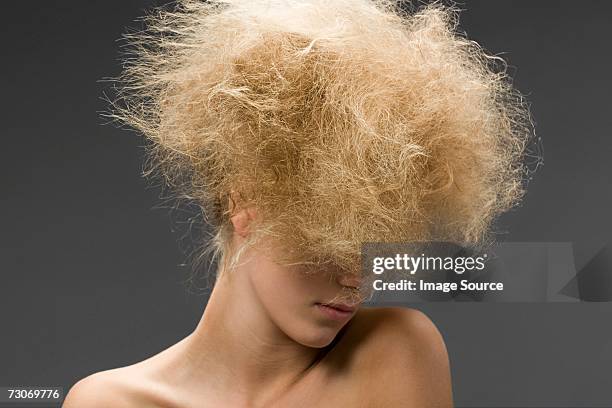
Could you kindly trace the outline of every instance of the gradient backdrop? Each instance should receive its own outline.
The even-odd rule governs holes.
[[[118,39],[127,26],[137,27],[133,20],[155,3],[148,1],[68,1],[5,2],[2,6],[1,87],[2,120],[0,272],[0,386],[33,385],[71,386],[76,380],[91,373],[139,361],[180,340],[194,328],[206,303],[206,293],[188,291],[184,281],[190,269],[181,266],[190,231],[179,212],[170,217],[159,199],[160,189],[141,178],[144,140],[139,136],[105,124],[98,112],[106,108],[101,96],[109,85],[98,81],[120,71]],[[465,1],[461,23],[472,39],[509,60],[517,87],[530,97],[538,135],[543,137],[545,164],[536,174],[523,205],[500,220],[506,241],[573,241],[578,269],[612,238],[612,148],[611,127],[612,1]],[[457,407],[612,407],[612,302],[586,303],[448,303],[417,305],[431,317],[445,336],[451,359]]]

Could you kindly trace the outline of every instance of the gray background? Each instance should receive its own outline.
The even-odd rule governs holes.
[[[207,295],[190,293],[183,282],[190,270],[181,266],[188,228],[159,205],[160,190],[139,177],[143,161],[143,138],[107,125],[97,113],[106,107],[100,97],[108,85],[97,81],[119,73],[118,38],[151,1],[71,1],[9,2],[2,5],[1,87],[2,120],[0,269],[0,385],[72,385],[77,379],[97,371],[129,364],[148,357],[187,335],[195,327],[204,307]],[[538,133],[544,140],[545,165],[535,175],[524,204],[501,219],[502,241],[569,241],[575,244],[578,269],[610,239],[612,198],[611,79],[612,1],[474,1],[463,2],[462,27],[488,50],[503,54],[510,63],[517,87],[530,97]],[[505,304],[443,303],[419,305],[436,323],[446,339],[451,358],[456,405],[460,407],[492,406],[612,406],[612,303],[509,303]]]

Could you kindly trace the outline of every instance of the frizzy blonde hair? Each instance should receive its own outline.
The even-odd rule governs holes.
[[[344,0],[217,0],[211,1],[179,0],[172,10],[159,10],[145,18],[147,29],[126,36],[132,52],[126,60],[113,115],[144,134],[149,140],[147,175],[159,174],[178,197],[195,198],[215,233],[209,247],[227,263],[229,254],[231,197],[240,196],[236,205],[254,205],[260,216],[248,245],[254,245],[262,236],[276,240],[286,248],[287,258],[333,263],[347,270],[359,269],[360,243],[441,240],[476,246],[491,239],[490,226],[499,214],[517,204],[524,194],[525,167],[522,160],[532,130],[528,107],[510,81],[501,58],[488,54],[476,43],[457,32],[458,11],[434,2],[412,12],[402,11],[394,1]]]

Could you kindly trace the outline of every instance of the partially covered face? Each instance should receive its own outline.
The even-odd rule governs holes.
[[[274,262],[273,249],[251,258],[254,263],[249,272],[250,283],[257,298],[270,318],[288,337],[301,344],[311,347],[324,347],[332,341],[343,326],[347,324],[355,314],[359,306],[358,293],[360,282],[358,277],[340,273],[336,268],[298,265],[284,265]]]
[[[241,313],[255,313],[265,318],[261,322],[271,321],[274,326],[295,342],[310,347],[324,347],[331,343],[338,333],[354,316],[362,300],[362,278],[357,270],[349,273],[348,268],[329,262],[309,262],[302,253],[294,254],[295,249],[289,243],[289,239],[281,240],[271,238],[268,236],[247,247],[242,253],[236,270],[229,273],[238,273],[242,294],[249,297],[248,307],[253,310],[245,309]],[[231,218],[233,226],[233,247],[238,249],[257,228],[254,221],[259,220],[259,214],[254,207],[249,206],[235,211]]]

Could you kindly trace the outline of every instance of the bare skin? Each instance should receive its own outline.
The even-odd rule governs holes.
[[[403,308],[356,308],[348,316],[331,318],[320,306],[336,296],[342,288],[357,286],[355,279],[342,275],[332,280],[325,272],[304,276],[274,263],[263,252],[254,250],[245,254],[245,261],[229,273],[218,278],[202,318],[194,332],[181,341],[151,358],[130,366],[99,372],[79,381],[70,391],[64,402],[63,408],[130,407],[379,407],[453,407],[448,357],[442,337],[431,321],[419,311]],[[241,210],[233,216],[235,244],[247,237],[249,224],[256,215],[253,210]]]

